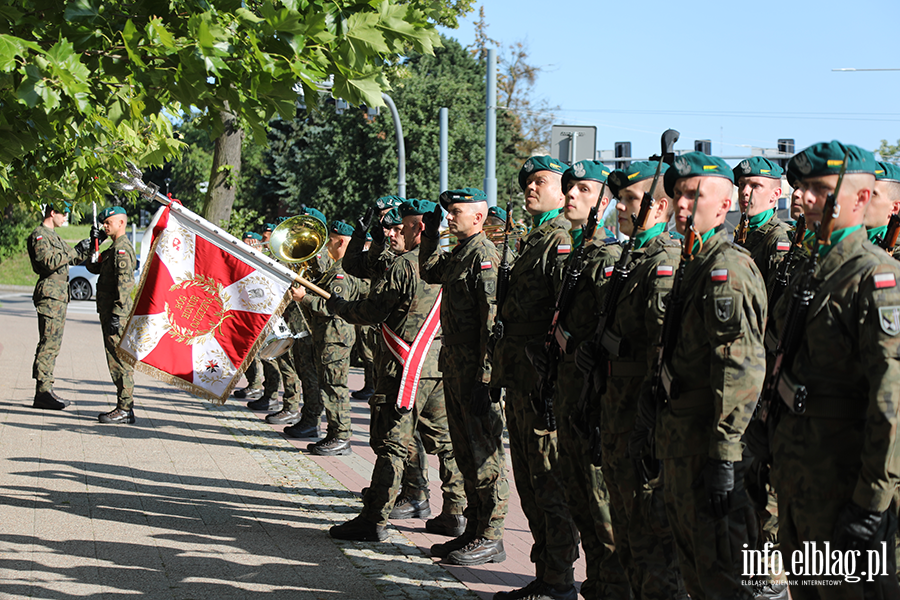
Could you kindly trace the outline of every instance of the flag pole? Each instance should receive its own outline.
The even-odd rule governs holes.
[[[223,251],[239,258],[259,270],[264,271],[288,283],[296,282],[327,300],[331,294],[299,275],[283,264],[244,244],[232,235],[176,202],[160,193],[157,185],[143,183],[141,171],[132,163],[127,162],[128,172],[118,172],[122,182],[115,184],[124,191],[136,191],[147,198],[159,202],[192,223],[197,229],[197,234]]]

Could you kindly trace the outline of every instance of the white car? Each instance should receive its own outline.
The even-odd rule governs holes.
[[[95,295],[96,289],[96,283],[99,276],[91,273],[87,270],[83,263],[78,265],[69,267],[69,273],[68,277],[70,296],[72,300],[89,300]],[[135,271],[135,281],[137,282],[140,277],[140,263]]]

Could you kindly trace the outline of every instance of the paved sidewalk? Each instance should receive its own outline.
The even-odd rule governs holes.
[[[0,598],[55,598],[142,595],[152,598],[244,598],[252,596],[303,598],[489,598],[497,590],[520,586],[531,579],[530,534],[514,493],[504,540],[508,556],[506,562],[470,568],[444,566],[427,556],[430,544],[447,539],[425,533],[423,520],[393,521],[390,540],[381,544],[332,541],[327,528],[358,514],[361,504],[356,493],[368,483],[375,457],[368,446],[368,406],[353,400],[353,455],[346,457],[313,457],[306,453],[307,441],[290,440],[241,403],[232,400],[220,408],[141,374],[136,374],[136,426],[100,425],[95,416],[114,407],[115,395],[103,354],[100,329],[93,302],[72,302],[56,373],[56,391],[74,404],[62,412],[32,409],[34,384],[30,374],[38,328],[29,292],[0,288],[0,403]],[[437,463],[431,456],[432,510],[440,510]],[[362,376],[353,370],[349,388],[361,388]],[[584,579],[583,558],[576,566],[576,579]]]

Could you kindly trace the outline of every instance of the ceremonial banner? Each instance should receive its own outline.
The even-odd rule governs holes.
[[[289,282],[272,274],[257,269],[198,235],[194,221],[167,206],[153,230],[152,244],[148,262],[144,267],[133,310],[118,349],[119,354],[137,369],[194,394],[223,404],[258,349],[259,339],[270,319],[284,309]]]

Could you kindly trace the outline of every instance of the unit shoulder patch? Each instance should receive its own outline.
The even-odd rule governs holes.
[[[715,298],[715,314],[718,320],[724,323],[729,321],[734,314],[734,298],[727,296],[725,297],[719,297]]]
[[[884,307],[879,307],[879,321],[882,331],[891,336],[896,336],[900,331],[900,306],[888,306]]]

